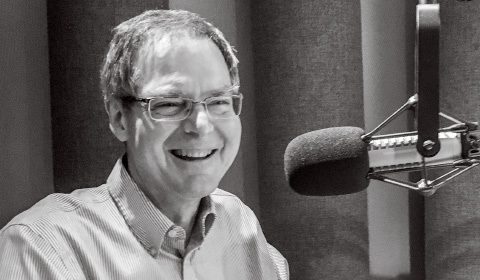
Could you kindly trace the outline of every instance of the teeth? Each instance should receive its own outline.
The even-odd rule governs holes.
[[[197,158],[203,158],[209,155],[214,151],[212,150],[173,150],[172,153],[176,155],[184,157]]]

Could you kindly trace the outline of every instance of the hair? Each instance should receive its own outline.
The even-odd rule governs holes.
[[[210,38],[219,48],[224,58],[228,68],[232,84],[239,85],[238,60],[235,55],[235,51],[226,39],[220,30],[197,14],[181,10],[151,10],[143,13],[120,24],[113,29],[113,38],[110,43],[109,48],[100,71],[100,85],[102,94],[105,100],[109,100],[112,96],[120,98],[131,95],[136,95],[137,82],[141,75],[137,70],[135,66],[138,53],[141,48],[145,46],[148,41],[161,39],[167,36],[176,36],[182,34],[186,34],[196,38]]]

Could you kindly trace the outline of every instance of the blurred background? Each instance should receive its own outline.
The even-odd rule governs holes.
[[[356,194],[334,197],[304,197],[293,192],[287,185],[283,171],[283,153],[288,142],[299,134],[318,129],[336,126],[355,126],[372,129],[414,94],[415,0],[326,0],[258,0],[91,0],[87,1],[59,0],[0,0],[0,89],[1,93],[0,128],[0,228],[12,218],[52,192],[70,192],[76,188],[94,187],[103,183],[124,148],[110,133],[99,88],[99,69],[111,37],[110,30],[119,23],[148,9],[183,9],[198,13],[219,27],[238,52],[240,63],[241,90],[246,99],[242,114],[243,136],[239,155],[220,186],[237,195],[256,212],[267,239],[289,260],[291,279],[474,279],[480,274],[480,172],[475,170],[445,186],[434,196],[426,199],[414,193],[373,181],[367,190]],[[480,1],[440,1],[442,23],[440,49],[441,110],[469,121],[480,121]],[[381,132],[398,132],[413,129],[411,120],[404,116]]]

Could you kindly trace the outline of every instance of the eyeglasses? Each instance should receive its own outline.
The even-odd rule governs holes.
[[[226,93],[216,96],[211,96],[206,98],[201,101],[196,101],[192,99],[183,97],[162,97],[140,98],[133,96],[122,97],[121,100],[128,102],[141,102],[143,106],[147,107],[149,115],[153,120],[160,121],[180,121],[186,119],[191,114],[194,104],[203,104],[208,116],[212,119],[228,119],[240,115],[242,107],[242,102],[243,96],[241,93],[235,94]]]

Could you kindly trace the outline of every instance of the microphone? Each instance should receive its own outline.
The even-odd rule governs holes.
[[[368,184],[367,174],[369,169],[368,146],[361,138],[364,133],[363,129],[355,127],[333,127],[310,132],[298,136],[289,143],[284,154],[284,164],[285,172],[289,185],[298,193],[303,195],[318,196],[324,196],[345,194],[357,192],[366,188]]]
[[[284,157],[284,170],[289,184],[298,194],[317,196],[324,196],[348,194],[364,190],[368,185],[370,178],[417,191],[424,195],[431,195],[443,184],[476,166],[480,165],[480,134],[477,123],[462,121],[439,111],[439,81],[438,77],[439,65],[440,7],[437,3],[425,4],[417,5],[417,27],[415,55],[416,69],[416,93],[400,108],[366,135],[359,127],[336,127],[323,129],[303,134],[292,140],[287,147]],[[417,131],[378,136],[374,135],[403,112],[416,107]],[[392,172],[422,171],[422,179],[417,182],[403,181],[387,177]],[[454,169],[430,181],[427,170],[446,167]],[[456,124],[449,127],[439,129],[439,115]]]
[[[396,172],[421,171],[424,167],[429,168],[454,167],[460,168],[476,166],[480,160],[479,145],[480,131],[473,127],[473,131],[461,129],[457,125],[443,129],[438,133],[441,149],[435,156],[424,158],[417,150],[418,132],[401,133],[379,136],[365,141],[363,129],[356,127],[333,127],[310,132],[301,135],[292,140],[287,146],[284,157],[285,173],[289,184],[298,194],[313,196],[328,196],[354,193],[365,189],[368,185],[370,179],[375,179],[395,183],[384,179],[383,175]],[[395,185],[419,190],[418,187],[404,183]]]

